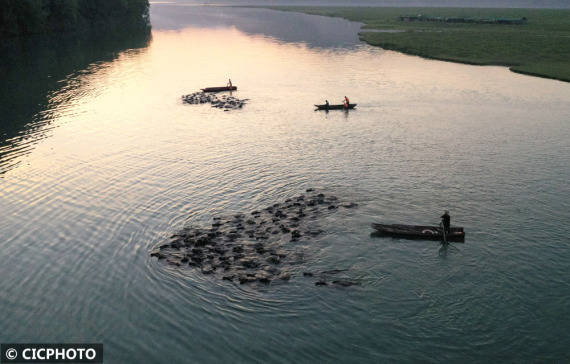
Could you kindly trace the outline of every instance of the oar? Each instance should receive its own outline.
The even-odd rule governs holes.
[[[447,244],[448,243],[447,241],[445,225],[441,221],[440,225],[442,229],[443,244]]]

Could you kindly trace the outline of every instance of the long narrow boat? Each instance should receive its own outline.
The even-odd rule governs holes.
[[[392,225],[373,223],[372,226],[376,231],[374,235],[398,237],[408,239],[438,240],[439,241],[443,239],[443,232],[440,226],[420,226],[412,225],[390,224]],[[449,232],[446,236],[447,241],[464,242],[465,234],[463,227],[451,227]]]
[[[204,92],[216,92],[229,91],[233,91],[237,90],[237,87],[235,86],[230,87],[226,86],[222,87],[214,87],[202,88],[201,90]]]
[[[315,104],[315,107],[317,107],[317,110],[336,110],[353,109],[358,104],[349,104],[347,109],[344,104],[329,105],[327,106],[326,104],[318,105]]]

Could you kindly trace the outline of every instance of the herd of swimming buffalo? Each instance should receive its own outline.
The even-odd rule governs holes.
[[[242,108],[248,100],[246,99],[239,99],[233,96],[223,95],[219,97],[214,93],[202,91],[182,96],[183,103],[190,104],[201,104],[210,103],[212,107],[223,109],[226,111]]]
[[[340,201],[336,196],[326,196],[309,188],[305,194],[274,204],[263,209],[226,216],[214,217],[210,227],[186,227],[173,235],[167,241],[157,245],[150,255],[174,269],[193,269],[203,274],[242,284],[253,283],[269,284],[273,281],[287,281],[292,277],[293,266],[302,263],[304,259],[302,250],[296,248],[325,232],[318,228],[318,221],[340,209],[348,209],[357,207],[357,203]],[[303,272],[303,276],[307,278],[314,277],[316,286],[333,285],[347,287],[360,283],[345,277],[344,270],[329,270],[320,272]]]

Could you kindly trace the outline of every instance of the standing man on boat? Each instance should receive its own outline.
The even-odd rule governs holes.
[[[450,222],[451,218],[448,210],[445,210],[444,214],[441,216],[442,222],[443,227],[447,235],[450,231]]]
[[[231,91],[232,87],[232,83],[231,79],[228,79],[228,83],[227,85],[228,89],[230,89]]]
[[[344,106],[347,110],[349,107],[349,100],[346,95],[345,97],[344,95]]]
[[[327,100],[325,100],[326,109],[328,110],[330,105],[329,106],[329,101]]]

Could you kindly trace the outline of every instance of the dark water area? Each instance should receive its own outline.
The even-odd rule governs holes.
[[[152,34],[85,40],[47,40],[12,46],[2,53],[0,163],[0,342],[102,342],[107,363],[254,362],[511,362],[567,362],[570,327],[570,242],[565,231],[570,219],[570,84],[516,74],[503,67],[480,67],[429,60],[359,44],[355,30],[361,26],[343,20],[273,11],[155,4],[151,8]],[[437,224],[444,209],[451,210],[452,224],[465,227],[466,243],[443,247],[437,242],[373,237],[370,223]],[[208,86],[223,86],[229,76],[238,88],[231,96],[248,102],[238,110],[225,111],[207,104],[187,104],[180,98]],[[345,94],[358,106],[352,112],[314,111],[314,104],[340,102]],[[210,263],[222,265],[231,253],[231,282]],[[266,210],[276,204],[287,204],[287,210]],[[309,202],[297,202],[302,193]]]

